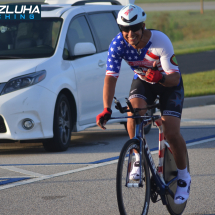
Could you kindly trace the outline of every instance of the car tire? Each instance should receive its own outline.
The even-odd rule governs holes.
[[[43,143],[43,145],[46,151],[51,152],[55,152],[66,151],[68,148],[70,144],[71,135],[72,127],[72,117],[70,104],[67,98],[64,94],[60,94],[57,100],[55,107],[54,118],[53,127],[53,131],[54,135],[53,138],[45,140]]]

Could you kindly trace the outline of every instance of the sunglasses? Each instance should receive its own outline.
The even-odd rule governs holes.
[[[137,23],[139,24],[129,26],[125,26],[119,25],[120,30],[128,33],[131,29],[132,32],[135,32],[141,29],[142,27],[142,23]]]

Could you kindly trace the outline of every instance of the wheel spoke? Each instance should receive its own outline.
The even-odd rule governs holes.
[[[62,101],[60,104],[60,109],[59,107],[60,111],[60,114],[63,118],[64,112],[64,106],[63,108],[64,105]]]
[[[69,135],[70,127],[69,115],[68,111],[69,111],[66,103],[63,101],[62,103],[61,101],[60,108],[59,125],[60,138],[63,144],[67,144],[66,143],[68,139],[70,134]]]
[[[63,125],[63,121],[64,121],[62,117],[59,117],[59,124],[57,125],[62,126]]]
[[[61,104],[60,113],[61,111],[61,115],[65,120],[66,114],[67,116],[68,109],[66,103],[63,101]]]
[[[68,119],[68,108],[66,104],[65,103],[64,110],[64,119]]]
[[[70,122],[69,121],[65,121],[65,127],[66,129],[70,129]]]

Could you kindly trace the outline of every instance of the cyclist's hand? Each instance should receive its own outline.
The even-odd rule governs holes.
[[[96,121],[97,125],[103,129],[107,129],[104,127],[106,123],[110,118],[112,113],[112,110],[109,108],[104,108],[103,112],[98,115],[97,114]]]
[[[147,74],[146,79],[147,81],[152,82],[158,83],[162,78],[162,73],[161,75],[160,71],[156,70],[156,71],[150,69],[151,71]]]
[[[150,82],[154,82],[157,83],[162,79],[162,75],[160,71],[157,70],[156,61],[154,61],[153,65],[153,69],[148,69],[148,71],[146,73],[146,80]]]

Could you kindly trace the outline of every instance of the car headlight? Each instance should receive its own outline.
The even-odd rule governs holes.
[[[46,71],[44,70],[41,71],[22,76],[14,78],[8,81],[5,85],[1,94],[2,95],[18,90],[31,86],[40,82],[45,79],[46,75]]]

